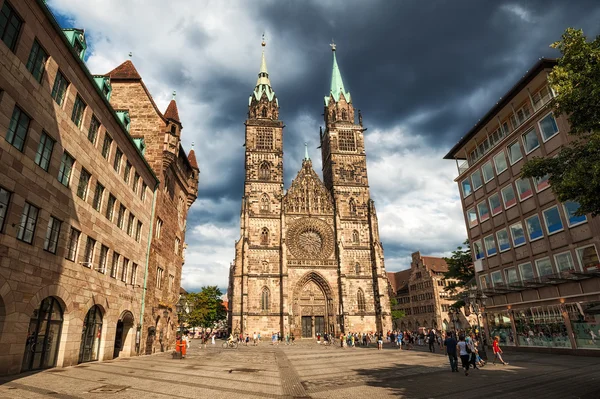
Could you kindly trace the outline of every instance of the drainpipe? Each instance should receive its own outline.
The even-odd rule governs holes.
[[[149,264],[150,253],[151,245],[153,234],[153,230],[155,214],[156,202],[157,194],[159,183],[157,182],[154,188],[153,193],[152,207],[150,225],[148,236],[148,240],[147,247],[145,267],[143,288],[142,295],[142,299],[140,315],[140,320],[136,334],[136,340],[138,356],[141,346],[143,331],[143,327],[145,308],[145,300],[147,288],[147,283]]]

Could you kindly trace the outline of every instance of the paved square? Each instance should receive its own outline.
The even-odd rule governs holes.
[[[411,398],[571,398],[596,399],[600,397],[600,358],[517,353],[506,352],[505,357],[511,364],[507,366],[489,364],[481,370],[474,370],[468,375],[450,372],[447,358],[439,353],[432,354],[421,348],[409,351],[400,351],[390,346],[379,352],[374,348],[350,348],[328,347],[305,341],[293,346],[273,346],[263,342],[259,347],[242,346],[238,349],[220,349],[220,342],[214,347],[199,350],[199,341],[193,339],[187,359],[179,360],[166,353],[157,355],[82,364],[72,368],[52,369],[37,373],[0,379],[0,398],[157,398],[396,398],[400,397]]]

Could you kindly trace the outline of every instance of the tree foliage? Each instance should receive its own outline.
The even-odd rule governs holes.
[[[578,215],[590,213],[594,216],[600,214],[600,145],[600,36],[589,42],[581,30],[569,28],[564,33],[561,40],[552,44],[551,47],[558,49],[562,54],[549,76],[549,82],[556,95],[551,105],[556,115],[566,114],[570,125],[570,135],[574,137],[574,141],[562,147],[557,157],[547,159],[536,157],[526,163],[522,170],[522,177],[541,177],[548,175],[553,192],[561,202],[575,201],[580,204]]]
[[[467,288],[472,282],[475,276],[475,273],[468,239],[462,244],[467,248],[465,249],[460,245],[456,250],[452,252],[452,256],[448,258],[444,258],[448,266],[448,271],[444,275],[443,279],[446,280],[447,284],[443,289],[452,295],[456,295],[460,291]],[[461,299],[451,306],[458,308],[464,306],[464,302]]]
[[[395,310],[392,308],[398,304],[398,303],[396,299],[395,298],[391,298],[390,300],[390,304],[392,320],[398,320],[404,318],[406,315],[404,311],[402,310]]]
[[[201,288],[200,292],[187,294],[185,300],[187,303],[188,313],[179,314],[180,320],[186,321],[189,327],[198,327],[209,328],[214,326],[214,324],[226,318],[226,310],[221,299],[222,293],[217,286],[206,286]]]

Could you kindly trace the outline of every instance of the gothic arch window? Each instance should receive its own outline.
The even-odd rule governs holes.
[[[357,261],[357,263],[355,263],[355,268],[354,266],[355,272],[357,275],[360,274],[361,270],[360,265]]]
[[[256,148],[259,150],[273,150],[273,128],[258,127],[257,130],[257,135]]]
[[[261,245],[268,245],[269,243],[269,230],[265,227],[263,227],[261,231]]]
[[[353,230],[352,235],[352,243],[355,244],[359,244],[359,234],[357,230]]]
[[[261,310],[264,311],[268,311],[269,309],[269,290],[267,287],[263,287],[261,294]]]
[[[336,121],[336,112],[337,111],[333,110],[331,115],[332,121]]]
[[[341,118],[342,120],[346,120],[347,118],[347,114],[346,110],[342,110],[341,113]]]
[[[262,263],[262,272],[264,273],[268,273],[269,271],[269,262],[267,260],[263,260]]]
[[[353,198],[352,197],[349,201],[349,211],[350,215],[355,216],[356,214],[356,204]]]
[[[269,180],[270,178],[270,166],[268,162],[264,162],[260,164],[259,169],[259,179],[264,180]]]
[[[260,211],[263,212],[269,212],[270,208],[270,200],[268,195],[267,194],[263,194],[260,200]]]
[[[266,107],[263,107],[261,111],[261,117],[266,118],[267,116],[267,111]]]
[[[359,289],[357,295],[358,310],[362,312],[364,312],[366,309],[365,298],[362,289]]]

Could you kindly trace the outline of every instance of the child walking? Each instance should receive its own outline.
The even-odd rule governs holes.
[[[508,362],[503,361],[502,355],[503,351],[502,350],[499,346],[499,336],[495,336],[494,338],[493,345],[493,349],[494,357],[493,364],[495,364],[497,359],[498,360],[504,365],[508,365]]]

